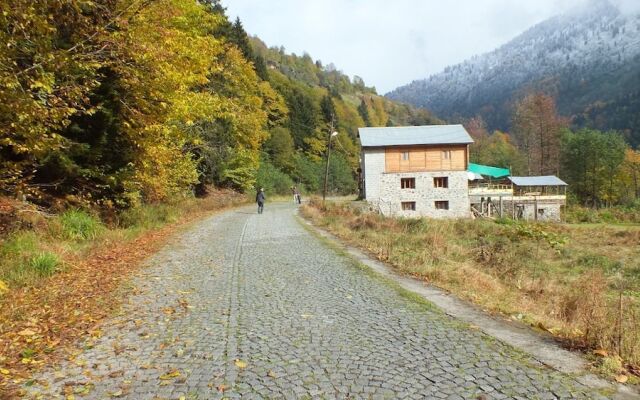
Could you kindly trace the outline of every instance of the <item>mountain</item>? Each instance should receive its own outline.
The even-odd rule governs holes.
[[[571,117],[575,126],[589,126],[603,130],[614,129],[623,132],[631,145],[640,146],[640,12],[624,12],[607,0],[597,0],[569,13],[554,17],[536,25],[496,50],[470,59],[423,80],[414,81],[387,94],[388,98],[427,108],[442,118],[455,120],[481,115],[491,128],[506,130],[510,129],[510,117],[513,103],[530,91],[541,91],[556,97],[560,113]]]

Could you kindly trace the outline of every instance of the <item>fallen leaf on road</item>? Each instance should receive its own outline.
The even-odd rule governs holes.
[[[242,369],[247,367],[247,363],[241,360],[237,359],[235,361],[236,368],[237,367]]]
[[[119,370],[111,372],[107,375],[111,378],[113,378],[122,377],[124,374],[124,370]]]
[[[165,374],[160,376],[160,379],[163,380],[167,380],[175,378],[180,376],[181,375],[179,371],[177,370],[172,370]]]
[[[277,379],[277,375],[271,370],[269,370],[267,374],[270,377],[275,379],[276,377]]]
[[[227,390],[228,388],[228,386],[224,384],[221,384],[216,387],[216,388],[219,392],[223,392]]]

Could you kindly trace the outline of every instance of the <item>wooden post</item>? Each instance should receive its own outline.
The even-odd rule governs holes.
[[[499,214],[500,218],[503,218],[503,198],[501,195],[499,198]]]
[[[534,196],[534,218],[536,222],[538,219],[538,205],[537,196]]]

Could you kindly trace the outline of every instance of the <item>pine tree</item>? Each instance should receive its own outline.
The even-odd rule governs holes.
[[[249,60],[254,60],[254,57],[248,35],[246,32],[240,19],[238,16],[232,26],[229,36],[229,41],[237,46],[240,50],[245,58]]]
[[[364,99],[362,99],[360,104],[358,107],[358,112],[367,126],[371,126],[371,122],[369,114],[368,107]]]

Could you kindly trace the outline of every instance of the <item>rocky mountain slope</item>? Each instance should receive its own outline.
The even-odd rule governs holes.
[[[513,102],[529,91],[541,91],[556,96],[560,112],[571,117],[577,126],[589,125],[601,129],[616,129],[624,132],[628,140],[635,145],[640,144],[640,12],[621,9],[607,0],[596,0],[569,13],[551,18],[531,28],[508,43],[489,53],[474,57],[458,65],[447,67],[443,72],[399,88],[388,94],[389,98],[428,108],[441,117],[454,120],[481,114],[492,128],[509,129]]]

